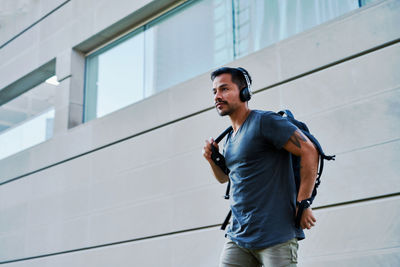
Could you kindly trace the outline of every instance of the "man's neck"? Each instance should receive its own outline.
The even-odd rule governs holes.
[[[231,121],[232,126],[235,134],[237,131],[247,118],[251,111],[247,106],[245,108],[238,110],[229,116]]]

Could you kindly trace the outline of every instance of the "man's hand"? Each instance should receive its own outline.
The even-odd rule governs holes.
[[[211,147],[212,145],[218,150],[219,148],[217,143],[215,142],[214,142],[213,138],[209,138],[211,139],[205,141],[206,143],[202,151],[204,158],[208,161],[210,165],[212,170],[215,177],[220,183],[224,183],[228,181],[230,179],[229,178],[221,169],[221,168],[216,165],[213,161],[211,157],[212,151]]]
[[[303,211],[303,212],[302,216],[300,220],[300,227],[303,229],[311,229],[311,227],[315,226],[316,220],[314,216],[313,215],[311,207],[308,208]],[[297,217],[298,208],[296,208],[296,215]]]
[[[217,151],[219,149],[218,144],[214,142],[213,138],[210,137],[210,139],[205,141],[206,143],[204,147],[203,148],[203,155],[206,160],[211,164],[211,163],[214,164],[214,163],[211,157],[212,151],[211,147],[213,144],[215,148],[216,147]]]

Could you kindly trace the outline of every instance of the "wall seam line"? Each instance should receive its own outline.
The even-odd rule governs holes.
[[[369,101],[377,98],[381,96],[386,94],[397,93],[397,91],[400,91],[400,84],[399,84],[394,87],[365,95],[359,98],[353,99],[347,102],[344,102],[328,108],[324,109],[322,109],[316,113],[305,113],[298,116],[297,117],[301,119],[302,118],[306,117],[310,118],[314,117],[323,113],[327,113],[341,109],[351,106],[359,104],[363,102]]]
[[[373,144],[366,146],[361,147],[353,149],[340,152],[334,153],[337,155],[344,155],[353,152],[361,151],[367,149],[375,147],[382,145],[386,145],[387,144],[396,142],[400,140],[400,138],[396,138],[394,139],[389,140],[382,142]]]
[[[28,257],[18,259],[14,259],[0,262],[0,264],[4,264],[23,261],[31,260],[41,258],[66,254],[82,251],[94,249],[111,246],[134,242],[151,239],[156,238],[173,235],[185,233],[195,231],[208,229],[218,227],[222,224],[213,224],[215,225],[210,225],[206,226],[193,228],[177,231],[170,232],[166,233],[143,237],[120,241],[108,243],[92,246],[85,247],[63,251]]]
[[[400,38],[398,38],[376,46],[365,50],[354,54],[332,62],[315,68],[310,70],[286,79],[275,83],[261,89],[257,90],[256,90],[252,93],[258,93],[290,82],[298,79],[318,72],[343,63],[371,53],[379,50],[396,44],[400,42]]]
[[[388,194],[380,195],[372,197],[365,198],[347,201],[340,202],[332,204],[323,205],[315,207],[313,207],[313,210],[318,210],[335,207],[343,206],[360,203],[383,199],[388,198],[400,196],[400,192],[395,192],[397,193],[392,193]]]
[[[62,7],[66,4],[72,0],[67,0],[61,4],[39,19],[23,30],[7,41],[0,46],[0,50],[1,49],[16,39],[24,33],[26,32],[42,21],[56,11]]]

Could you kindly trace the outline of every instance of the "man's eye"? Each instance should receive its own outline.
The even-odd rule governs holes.
[[[228,90],[228,88],[222,88],[223,92],[224,91]]]

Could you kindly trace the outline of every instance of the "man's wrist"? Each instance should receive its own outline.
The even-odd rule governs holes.
[[[299,202],[297,199],[296,203],[296,207],[300,207],[300,206],[304,209],[306,209],[310,207],[312,203],[312,202],[311,198],[307,198],[309,199],[305,199]]]

